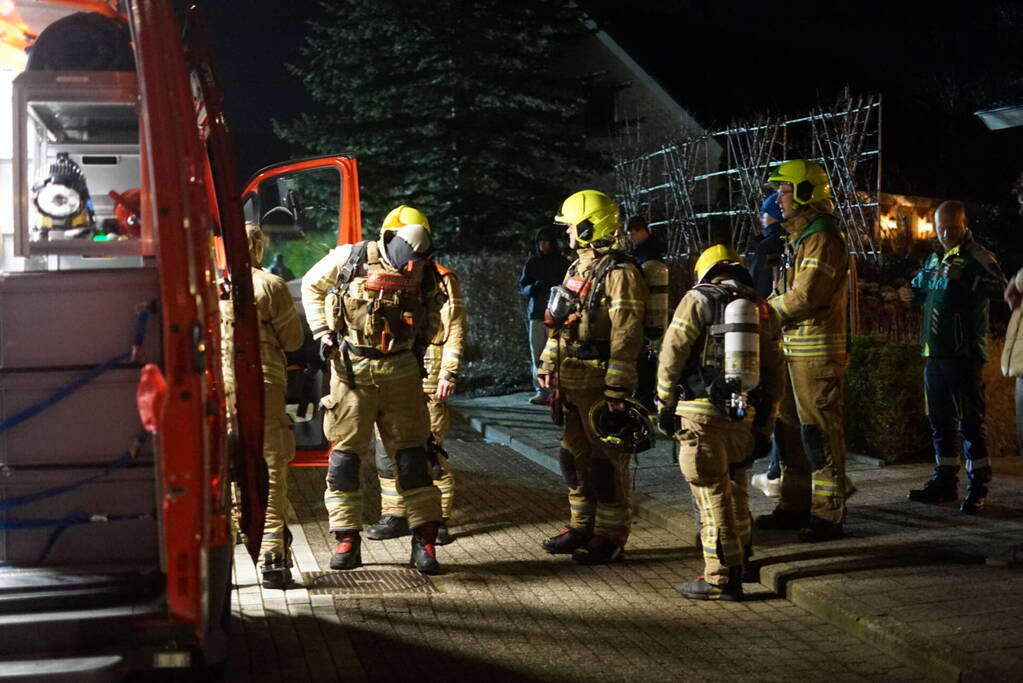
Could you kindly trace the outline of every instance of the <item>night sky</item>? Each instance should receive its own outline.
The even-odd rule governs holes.
[[[763,112],[799,116],[819,101],[832,102],[847,84],[855,93],[880,92],[884,98],[884,185],[889,191],[1009,204],[1008,184],[1023,168],[1023,130],[989,132],[973,113],[979,102],[991,105],[1017,97],[1022,101],[1023,50],[1018,47],[1023,30],[1023,13],[1007,0],[955,3],[938,11],[934,5],[838,1],[767,3],[590,0],[583,3],[602,26],[698,120],[709,127]],[[283,64],[301,62],[299,50],[307,22],[319,12],[319,2],[280,3],[263,0],[221,0],[206,3],[242,175],[247,177],[263,166],[300,153],[274,138],[269,119],[288,120],[304,110],[315,110],[295,76],[288,74]]]

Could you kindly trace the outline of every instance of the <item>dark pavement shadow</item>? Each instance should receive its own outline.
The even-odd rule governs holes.
[[[311,616],[272,615],[265,618],[248,619],[248,623],[235,623],[234,627],[281,633],[305,634],[318,632],[317,642],[328,649],[329,661],[322,651],[315,657],[286,656],[277,650],[276,641],[268,641],[269,649],[247,652],[244,661],[241,653],[235,652],[227,670],[226,681],[248,681],[269,680],[260,676],[281,671],[272,680],[305,680],[434,681],[439,680],[516,681],[539,683],[544,680],[522,671],[470,654],[432,647],[423,637],[402,638],[383,630],[371,630],[352,623],[337,624]],[[419,633],[416,625],[409,621],[409,630]],[[401,621],[393,613],[390,620]],[[330,663],[333,670],[325,670]],[[307,647],[312,643],[302,642]]]

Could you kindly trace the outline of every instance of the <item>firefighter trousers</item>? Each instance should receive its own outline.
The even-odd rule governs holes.
[[[592,406],[604,398],[602,389],[565,390],[565,422],[559,457],[561,469],[568,488],[568,499],[571,513],[569,527],[580,529],[592,529],[594,533],[622,546],[626,544],[631,526],[631,501],[629,455],[602,443],[590,427],[588,415]]]
[[[845,363],[839,359],[813,358],[804,360],[787,359],[787,387],[781,406],[775,434],[781,456],[783,476],[779,507],[787,511],[804,512],[809,510],[813,516],[838,524],[845,522],[847,498],[855,489],[845,475],[846,454],[844,432],[844,389]]]
[[[380,440],[378,438],[375,456],[381,492],[381,514],[405,517],[405,505],[398,491],[393,459],[388,458]],[[434,484],[440,489],[443,520],[449,519],[452,513],[455,490],[455,479],[445,456],[438,453],[436,463],[430,462],[430,471]],[[430,430],[436,444],[443,447],[444,435],[450,424],[450,409],[446,402],[439,401],[433,393],[425,394],[430,420]]]
[[[361,465],[371,458],[374,427],[378,433],[387,457],[393,464],[397,492],[404,499],[409,525],[413,528],[442,519],[440,491],[430,478],[426,447],[429,434],[429,418],[419,375],[405,375],[392,378],[378,378],[374,384],[360,382],[354,387],[349,387],[332,373],[330,396],[323,398],[325,435],[332,444],[324,501],[328,511],[330,532],[360,530],[362,525]]]
[[[264,384],[264,434],[263,455],[267,466],[269,483],[265,522],[260,553],[260,562],[264,562],[266,553],[285,555],[285,526],[287,498],[287,479],[288,467],[295,455],[295,441],[291,421],[286,412],[285,401],[286,387],[274,384]]]
[[[675,435],[679,442],[679,466],[687,481],[700,514],[700,536],[704,561],[704,579],[711,585],[721,586],[729,581],[730,571],[742,566],[746,549],[751,544],[751,526],[748,502],[747,477],[753,445],[751,422],[747,420],[734,422],[722,417],[683,412],[680,416],[680,431]]]

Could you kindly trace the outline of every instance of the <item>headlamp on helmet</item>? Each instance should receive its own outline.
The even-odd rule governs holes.
[[[654,429],[646,408],[633,399],[621,399],[625,405],[624,411],[611,411],[606,400],[600,400],[591,407],[588,418],[592,430],[602,443],[630,454],[643,452],[652,448],[655,441]]]

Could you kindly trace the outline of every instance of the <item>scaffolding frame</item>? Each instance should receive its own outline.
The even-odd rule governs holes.
[[[727,239],[741,252],[750,253],[760,232],[759,208],[764,198],[773,191],[766,181],[772,169],[789,159],[808,158],[821,164],[828,173],[838,216],[845,227],[849,252],[860,258],[877,262],[881,255],[872,235],[880,215],[882,104],[880,95],[852,96],[847,90],[833,105],[816,107],[805,116],[789,119],[767,116],[704,134],[683,130],[651,151],[639,123],[626,130],[613,152],[618,198],[626,215],[643,215],[653,228],[660,226],[665,234],[669,260],[685,259],[723,238],[727,224]],[[712,148],[723,150],[718,159],[711,159]]]

